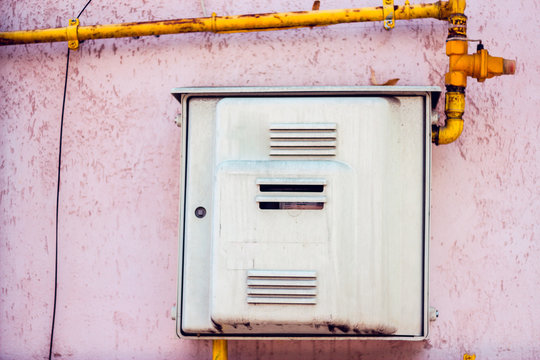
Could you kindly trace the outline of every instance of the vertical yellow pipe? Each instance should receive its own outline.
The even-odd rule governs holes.
[[[432,142],[438,145],[451,143],[458,139],[463,130],[463,115],[465,111],[465,93],[468,77],[473,77],[482,82],[487,78],[507,74],[515,74],[515,61],[490,56],[480,43],[476,54],[468,54],[467,23],[467,18],[464,14],[466,4],[466,0],[450,0],[449,5],[452,13],[448,17],[449,24],[448,39],[446,45],[446,53],[449,58],[449,70],[445,76],[446,94],[445,103],[446,124],[442,128],[437,125],[432,125]]]
[[[213,351],[212,360],[227,360],[228,358],[227,340],[213,340]]]

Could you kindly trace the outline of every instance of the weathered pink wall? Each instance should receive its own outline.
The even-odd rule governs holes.
[[[181,86],[328,85],[368,85],[372,67],[380,80],[399,77],[401,85],[442,85],[448,62],[444,52],[446,24],[433,20],[399,23],[392,32],[382,31],[382,24],[364,24],[248,34],[193,34],[131,39],[87,41],[71,57],[66,105],[61,192],[58,307],[54,353],[56,359],[209,359],[211,342],[178,340],[168,311],[176,300],[177,242],[180,132],[172,122],[180,107],[170,94],[170,88]],[[467,89],[466,125],[463,136],[453,145],[433,147],[430,303],[440,310],[440,318],[431,325],[430,341],[416,343],[344,341],[230,342],[230,359],[396,359],[460,359],[465,352],[477,353],[477,359],[540,359],[540,155],[538,151],[540,98],[539,27],[535,16],[540,10],[539,1],[468,1],[469,37],[482,38],[492,54],[518,59],[517,75],[488,80],[484,85],[471,80]],[[47,356],[52,315],[57,151],[66,55],[66,43],[0,47],[0,359],[42,359]],[[81,24],[105,23],[202,16],[200,1],[135,0],[131,1],[94,0],[81,17]],[[85,1],[0,1],[0,31],[63,25],[83,8]],[[311,0],[235,1],[204,0],[209,13],[228,14],[311,9]],[[322,9],[378,5],[379,1],[322,0]]]

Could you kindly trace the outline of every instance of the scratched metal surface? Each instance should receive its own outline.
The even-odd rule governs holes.
[[[54,353],[55,359],[209,359],[211,350],[209,341],[179,341],[168,312],[176,300],[177,232],[180,133],[172,121],[180,108],[169,89],[180,86],[369,85],[371,67],[380,81],[400,77],[399,85],[442,85],[448,62],[444,52],[446,24],[433,20],[399,23],[392,32],[383,31],[382,24],[339,25],[334,27],[245,34],[191,34],[132,39],[86,41],[71,57],[66,109],[61,190],[58,311]],[[230,342],[230,359],[348,359],[438,359],[461,358],[464,352],[476,353],[479,359],[532,359],[540,357],[540,242],[539,127],[538,116],[540,85],[539,49],[533,44],[540,34],[534,15],[540,6],[536,1],[490,1],[468,1],[469,36],[483,39],[490,54],[518,59],[517,75],[488,80],[483,84],[469,80],[464,134],[455,144],[433,148],[432,186],[431,301],[442,316],[432,324],[430,341],[416,343],[343,341]],[[54,222],[58,136],[66,52],[66,44],[43,44],[0,48],[0,359],[43,359],[47,355],[52,310],[54,253]],[[200,1],[93,1],[81,17],[81,24],[108,23],[202,16]],[[81,9],[85,2],[25,1],[0,1],[0,30],[62,26]],[[267,2],[205,0],[206,10],[220,15],[310,9],[311,1],[272,0]],[[327,0],[321,2],[321,9],[379,5],[376,1]]]

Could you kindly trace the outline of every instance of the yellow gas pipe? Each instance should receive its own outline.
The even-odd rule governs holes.
[[[213,340],[212,360],[228,360],[227,340]]]
[[[466,36],[466,26],[467,18],[464,14],[466,4],[465,0],[439,1],[435,3],[410,5],[409,0],[402,6],[393,6],[393,0],[383,0],[383,6],[369,8],[325,10],[229,16],[218,16],[214,13],[211,17],[103,25],[79,26],[79,19],[70,19],[68,27],[26,31],[0,32],[0,45],[8,45],[68,41],[69,49],[77,49],[80,41],[91,39],[130,37],[196,32],[214,32],[218,33],[275,30],[358,22],[383,21],[386,29],[394,28],[395,20],[405,20],[423,18],[432,18],[449,21],[449,29],[446,50],[449,59],[449,70],[445,77],[446,92],[445,101],[446,123],[444,127],[434,125],[432,129],[432,141],[437,145],[451,143],[459,137],[463,129],[463,116],[465,105],[465,88],[468,75],[481,81],[494,76],[505,74],[515,74],[515,61],[490,56],[483,46],[479,47],[476,54],[468,54],[468,40]]]
[[[104,25],[80,26],[71,21],[68,27],[49,29],[7,32],[0,33],[0,45],[9,45],[48,42],[75,41],[82,41],[90,39],[119,38],[194,32],[235,32],[273,30],[330,25],[334,24],[360,22],[381,21],[385,20],[383,6],[366,8],[306,11],[278,13],[226,16],[218,16],[214,13],[211,17],[128,23]],[[402,20],[424,18],[447,19],[450,12],[449,2],[444,1],[431,4],[406,5],[394,7],[394,20]],[[70,35],[70,31],[76,35],[76,39]]]
[[[454,0],[451,5],[451,13],[448,19],[449,23],[448,37],[446,45],[446,53],[449,58],[449,70],[445,76],[446,93],[445,98],[445,105],[446,123],[443,128],[433,124],[432,131],[432,141],[435,145],[452,143],[461,135],[463,128],[463,116],[465,109],[465,90],[467,83],[467,77],[474,77],[481,83],[487,78],[507,74],[515,74],[515,61],[490,56],[481,43],[477,46],[477,54],[468,54],[468,42],[466,30],[467,18],[464,14],[466,5],[465,0]]]

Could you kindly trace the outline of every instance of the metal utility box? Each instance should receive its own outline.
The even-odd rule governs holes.
[[[177,332],[181,337],[220,338],[373,338],[416,340],[426,338],[428,330],[428,266],[431,112],[441,91],[435,87],[284,87],[280,88],[177,88],[172,93],[182,104],[182,154],[180,220],[180,256],[177,315]]]

